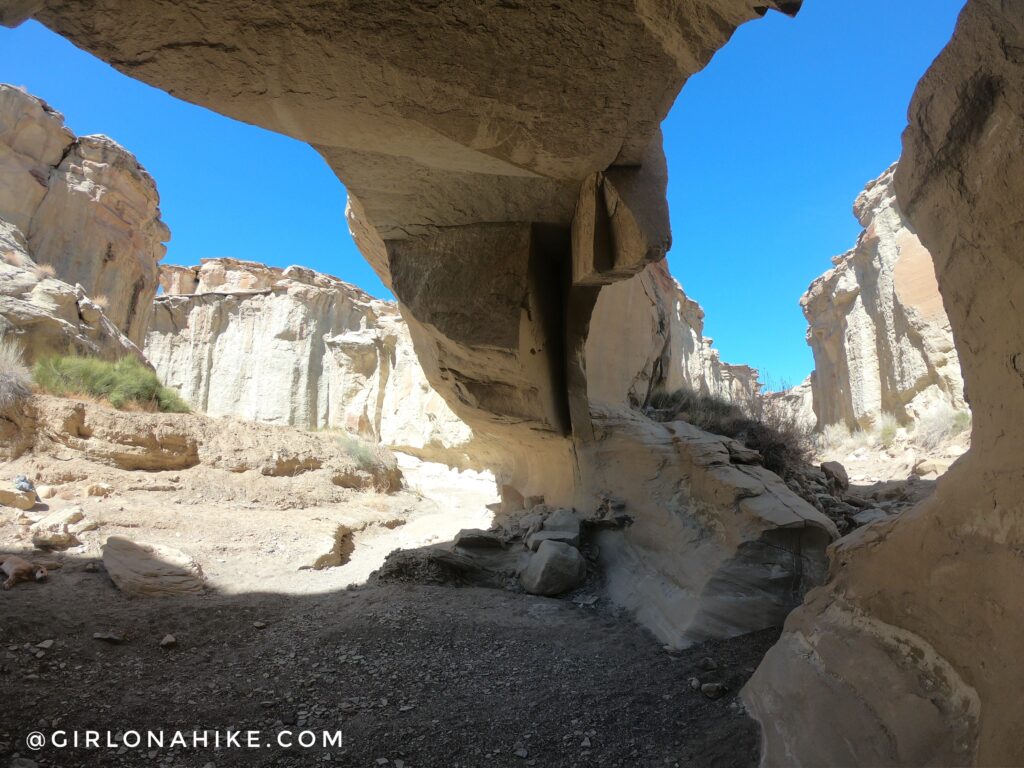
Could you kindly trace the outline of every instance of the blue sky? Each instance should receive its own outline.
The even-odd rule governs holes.
[[[706,334],[713,337],[725,360],[759,367],[771,383],[799,383],[813,367],[798,299],[810,281],[830,267],[830,258],[852,246],[860,228],[849,210],[860,189],[898,157],[907,107],[916,82],[949,38],[964,0],[807,0],[796,20],[775,13],[742,27],[706,69],[688,82],[664,125],[674,243],[669,259],[672,272],[706,311]],[[167,262],[194,265],[201,257],[232,256],[282,266],[296,263],[334,274],[380,296],[389,295],[352,244],[343,218],[345,190],[314,151],[299,142],[207,112],[124,76],[32,21],[14,30],[0,28],[0,81],[24,86],[62,112],[76,134],[107,133],[134,152],[159,183],[164,218],[172,230]]]

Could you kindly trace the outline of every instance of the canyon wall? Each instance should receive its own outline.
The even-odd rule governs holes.
[[[687,297],[681,286],[669,274],[666,261],[651,265],[634,277],[605,287],[600,293],[594,308],[585,349],[588,395],[590,402],[610,405],[629,404],[640,408],[657,392],[672,392],[686,388],[732,401],[747,402],[756,397],[760,387],[757,371],[749,366],[723,363],[711,340],[703,335],[704,312],[698,303]]]
[[[160,275],[165,294],[157,298],[144,351],[164,383],[177,389],[193,407],[208,414],[314,429],[339,428],[417,455],[463,464],[472,432],[426,382],[397,308],[333,277],[295,266],[284,269],[233,259],[207,259],[198,267],[163,266]]]
[[[81,285],[85,293],[104,309],[106,316],[136,345],[142,344],[157,286],[157,263],[164,256],[170,233],[160,218],[159,199],[155,183],[132,154],[106,136],[76,136],[65,126],[63,116],[41,100],[14,86],[0,84],[0,178],[0,217],[17,227],[23,234],[35,263],[51,266],[66,283]]]
[[[53,354],[82,354],[114,360],[127,356],[141,357],[141,352],[106,316],[102,307],[88,297],[80,286],[69,284],[54,276],[52,268],[40,266],[32,258],[23,233],[13,224],[0,219],[0,339],[14,341],[22,352],[26,363],[31,364],[40,358]]]
[[[854,248],[833,260],[834,267],[812,283],[800,301],[808,323],[807,340],[814,353],[815,369],[810,379],[818,427],[839,423],[853,430],[870,428],[884,414],[891,414],[906,424],[943,405],[964,411],[963,382],[950,324],[942,302],[931,256],[908,223],[897,201],[893,183],[895,164],[866,186],[855,202],[853,211],[864,228]]]
[[[968,0],[951,42],[935,61],[915,91],[895,182],[898,203],[934,260],[938,282],[952,326],[973,418],[971,448],[938,482],[934,496],[891,521],[868,526],[843,539],[833,550],[829,581],[788,618],[782,638],[764,660],[744,692],[748,710],[762,723],[765,766],[872,765],[961,765],[1000,766],[1024,764],[1024,744],[1019,737],[1019,691],[1024,683],[1024,636],[1024,515],[1021,508],[1024,404],[1024,316],[1024,258],[1024,3],[1019,0]]]

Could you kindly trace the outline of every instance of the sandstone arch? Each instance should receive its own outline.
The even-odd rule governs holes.
[[[603,467],[594,431],[630,435],[630,425],[589,403],[581,358],[590,312],[601,285],[635,274],[664,255],[669,239],[657,127],[686,78],[701,67],[739,24],[772,8],[795,13],[800,3],[777,0],[645,0],[583,4],[554,15],[534,4],[478,2],[415,10],[400,2],[261,4],[238,0],[205,3],[162,0],[19,0],[0,7],[4,24],[34,17],[128,73],[193,102],[313,143],[355,195],[349,216],[363,252],[404,303],[427,376],[474,427],[522,450],[499,453],[506,474],[521,490],[567,501]],[[1024,762],[1016,732],[1024,621],[1024,514],[1021,510],[1024,396],[1022,235],[1024,226],[1024,1],[970,0],[951,44],[923,81],[913,104],[897,186],[901,205],[932,254],[955,333],[974,419],[973,450],[950,471],[931,500],[898,520],[845,541],[836,549],[830,585],[811,594],[748,688],[747,700],[764,727],[767,764],[1003,764]],[[683,450],[711,505],[720,486],[741,484],[725,446],[708,446],[698,434],[661,434],[655,442]],[[794,527],[817,539],[823,523],[793,509],[793,517],[759,529]]]

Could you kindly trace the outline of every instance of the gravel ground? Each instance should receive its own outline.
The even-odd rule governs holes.
[[[366,587],[317,595],[245,594],[142,600],[123,597],[95,565],[69,563],[47,583],[22,585],[0,595],[0,766],[86,766],[163,766],[174,768],[240,766],[652,766],[754,766],[759,738],[756,725],[739,709],[735,695],[779,632],[771,630],[669,654],[645,631],[599,603],[593,607],[491,589],[394,585]],[[29,732],[78,731],[81,739],[88,728],[119,744],[128,730],[161,729],[167,744],[162,748],[26,748]],[[275,745],[280,731],[312,731],[316,738],[341,730],[343,744],[285,749]],[[212,748],[214,732],[259,730],[260,749]],[[720,698],[712,699],[693,686],[692,679],[727,686]],[[193,730],[209,730],[210,747],[192,747]],[[188,747],[169,745],[175,730],[187,731]],[[94,632],[115,634],[122,642],[93,639]],[[177,642],[166,649],[159,643],[169,633]]]

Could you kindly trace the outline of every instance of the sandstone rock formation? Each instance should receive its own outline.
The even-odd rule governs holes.
[[[112,360],[129,355],[141,356],[141,352],[107,317],[103,309],[87,296],[80,285],[73,286],[52,276],[52,268],[38,265],[30,256],[23,235],[14,225],[0,219],[0,337],[9,337],[17,340],[28,363],[48,354],[85,354]]]
[[[590,398],[587,348],[593,311],[602,292],[664,258],[671,241],[665,192],[667,181],[659,125],[686,79],[702,67],[740,24],[775,9],[795,14],[799,0],[682,0],[677,3],[603,3],[546,7],[484,3],[419,8],[389,0],[364,7],[353,4],[166,3],[161,0],[39,0],[4,18],[10,25],[30,15],[127,73],[202,105],[312,143],[350,191],[349,219],[359,246],[398,299],[425,377],[488,450],[484,460],[513,495],[592,511],[617,481],[625,455],[613,462],[608,448],[643,455],[648,449],[671,461],[663,428],[633,429],[627,407],[620,417],[629,435],[615,443],[603,403]],[[724,487],[709,508],[685,505],[687,477],[676,466],[665,481],[689,516],[705,517],[721,549],[707,554],[685,585],[685,616],[671,606],[650,612],[651,622],[669,627],[674,642],[684,642],[691,625],[715,626],[707,616],[726,589],[707,585],[747,541],[770,540],[776,527],[791,545],[809,529],[798,557],[787,546],[773,567],[736,565],[748,593],[774,593],[781,579],[788,585],[778,605],[790,605],[805,580],[804,560],[819,561],[832,531],[808,522],[814,515],[748,481],[746,473],[713,471]],[[642,390],[636,371],[614,363],[599,389],[616,393]],[[686,558],[640,558],[636,561],[665,583],[678,579]],[[659,516],[660,491],[630,494],[634,517]],[[748,611],[737,623],[716,622],[726,632],[756,624]],[[734,506],[745,493],[756,491],[760,502]]]
[[[749,402],[759,393],[758,371],[748,366],[722,363],[717,350],[711,347],[712,340],[703,336],[704,312],[698,303],[687,297],[682,288],[669,274],[666,263],[662,261],[651,265],[634,277],[605,287],[599,295],[593,311],[585,351],[588,397],[592,403],[646,405],[655,392],[672,392],[684,387],[732,401]]]
[[[136,542],[122,536],[110,536],[103,547],[103,564],[112,581],[122,592],[135,597],[168,597],[185,594],[201,594],[205,589],[203,573],[198,563],[186,553],[163,545]]]
[[[764,765],[1024,765],[1024,745],[1019,738],[1018,691],[1023,683],[1024,617],[1024,533],[1019,509],[1024,486],[1019,468],[1024,451],[1024,397],[1022,353],[1024,289],[1020,234],[1024,228],[1024,6],[1016,0],[968,0],[952,40],[921,81],[913,99],[895,184],[899,203],[931,255],[955,337],[973,417],[971,449],[939,481],[933,497],[892,521],[871,525],[844,539],[834,552],[829,582],[788,618],[783,638],[769,653],[744,692],[748,708],[760,722],[764,733]]]
[[[800,301],[809,325],[807,339],[814,353],[815,367],[811,380],[818,427],[842,422],[850,429],[868,429],[884,414],[892,414],[905,424],[942,405],[965,410],[962,378],[952,333],[935,277],[932,258],[908,223],[896,199],[893,180],[897,165],[893,165],[867,186],[854,203],[854,212],[864,229],[854,249],[832,260],[835,267],[813,282]]]
[[[63,116],[41,100],[12,85],[0,85],[0,218],[22,231],[35,263],[52,267],[57,277],[72,285],[81,285],[85,293],[103,308],[110,319],[136,346],[142,343],[157,285],[157,262],[163,257],[170,234],[160,218],[159,199],[154,181],[130,152],[105,136],[75,137],[64,123]]]
[[[144,351],[164,383],[177,389],[190,404],[208,414],[308,428],[341,428],[419,456],[463,464],[472,433],[425,380],[404,323],[394,304],[376,300],[355,287],[329,276],[295,266],[283,270],[234,259],[207,259],[198,268],[161,267],[161,280],[165,293],[157,299]]]

